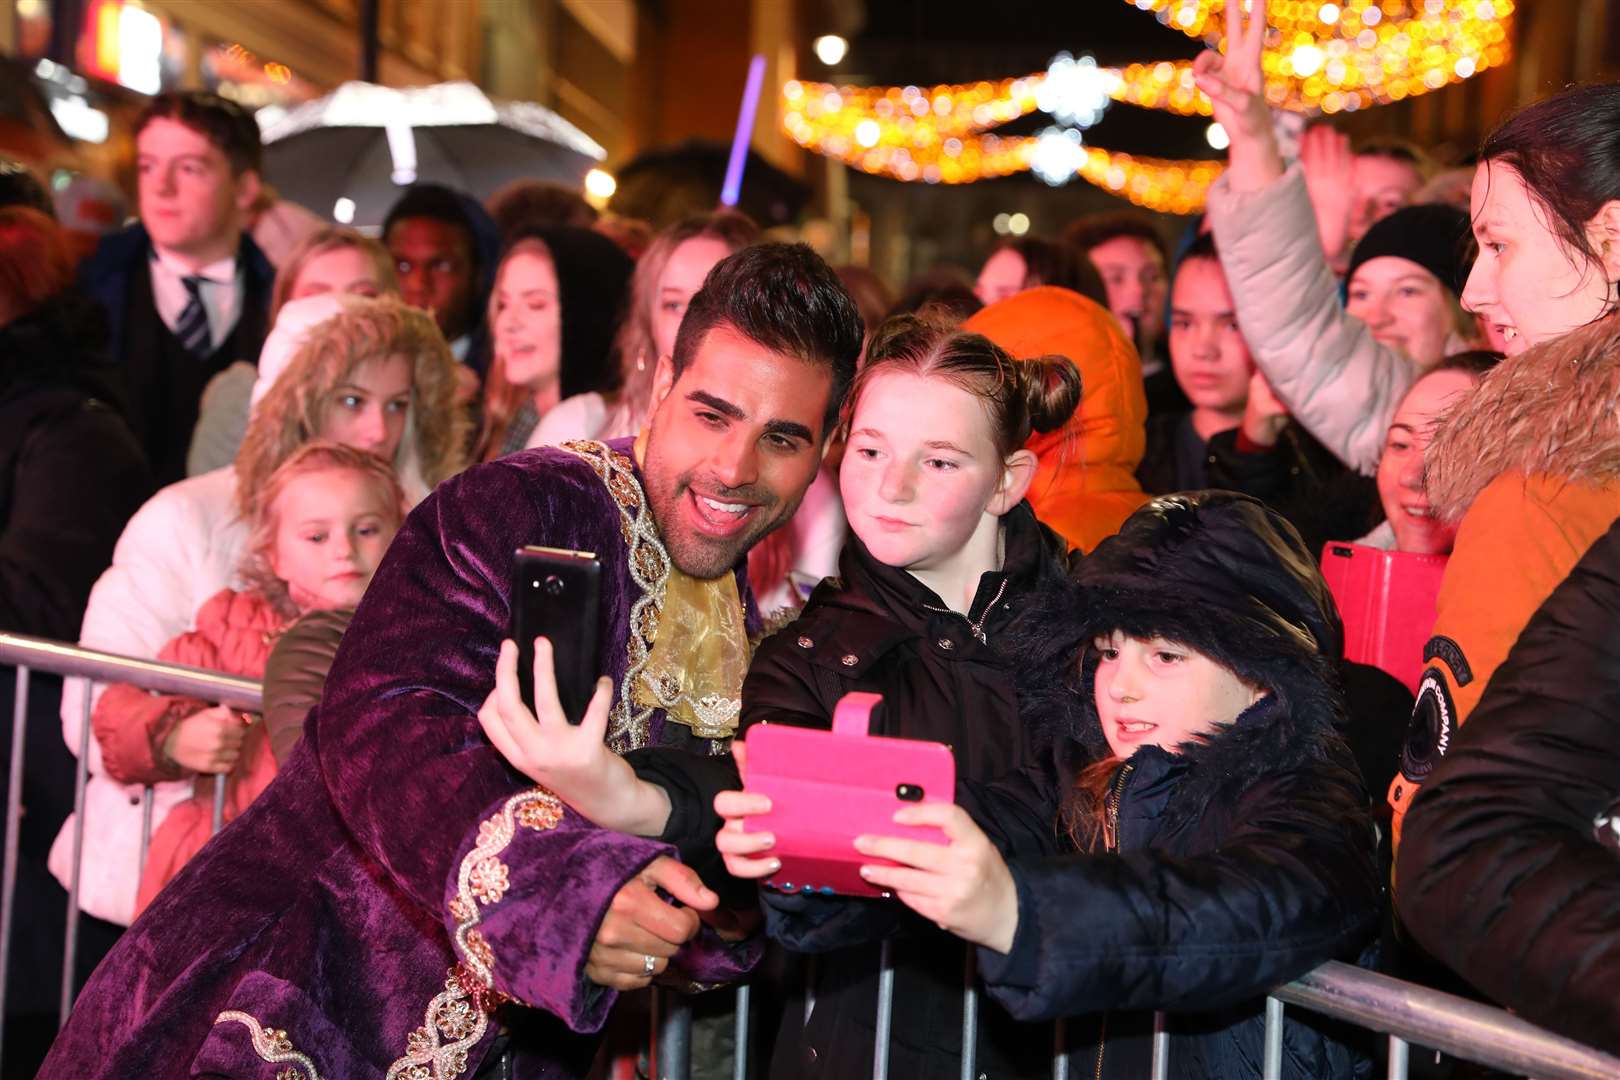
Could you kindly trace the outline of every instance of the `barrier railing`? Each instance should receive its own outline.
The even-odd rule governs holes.
[[[1539,1080],[1593,1080],[1620,1077],[1620,1059],[1534,1026],[1499,1009],[1345,964],[1331,962],[1276,990],[1267,1000],[1262,1078],[1281,1080],[1285,1006],[1297,1007],[1388,1036],[1388,1077],[1405,1079],[1412,1044],[1493,1068],[1533,1073]],[[4,1009],[17,876],[27,707],[32,671],[84,678],[92,683],[124,682],[157,692],[182,694],[248,711],[261,709],[260,683],[215,672],[112,654],[27,636],[0,633],[0,665],[17,668],[3,869],[0,873],[0,1059],[4,1053]],[[72,1004],[92,696],[87,689],[83,701],[75,780],[75,820],[60,1012],[64,1023]],[[660,1080],[686,1080],[690,1073],[692,1009],[684,996],[658,993],[653,1025],[655,1076]],[[886,942],[880,952],[873,1080],[885,1080],[889,1072],[888,1049],[895,982],[890,950]],[[978,1000],[973,950],[964,962],[961,1077],[975,1077]],[[744,984],[737,989],[734,1078],[750,1077],[752,990]],[[1155,1014],[1150,1073],[1155,1080],[1167,1078],[1172,1048],[1166,1016]],[[1053,1080],[1067,1080],[1071,1072],[1064,1024],[1054,1025]],[[152,825],[152,791],[147,787],[143,803],[142,865]],[[806,1021],[813,1006],[814,958],[807,964]],[[214,828],[220,827],[224,784],[215,785]]]
[[[29,693],[33,671],[86,679],[76,753],[72,850],[58,1023],[64,1025],[73,1002],[78,939],[79,896],[85,828],[85,805],[91,733],[92,688],[95,683],[123,682],[153,691],[185,695],[247,711],[258,711],[262,704],[260,683],[213,671],[124,656],[23,635],[0,633],[0,665],[16,668],[3,867],[0,871],[0,1060],[4,1059],[6,998],[16,897]],[[142,798],[142,832],[138,866],[144,866],[153,822],[153,789],[146,786]],[[223,821],[225,784],[214,786],[213,827],[217,832]]]

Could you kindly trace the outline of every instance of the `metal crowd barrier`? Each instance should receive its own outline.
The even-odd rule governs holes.
[[[1502,1010],[1338,962],[1328,962],[1267,997],[1262,1080],[1281,1080],[1285,1005],[1301,1008],[1388,1036],[1388,1078],[1407,1078],[1410,1047],[1415,1044],[1489,1067],[1531,1073],[1540,1080],[1593,1080],[1620,1077],[1620,1059],[1551,1033]],[[0,633],[0,665],[17,668],[5,835],[3,874],[0,878],[0,1058],[4,1051],[4,1008],[16,890],[29,681],[33,671],[85,678],[91,683],[124,682],[157,692],[182,694],[248,711],[261,710],[260,683],[206,670],[137,659],[26,636]],[[84,692],[75,781],[75,822],[60,1014],[63,1024],[72,1006],[92,696]],[[662,991],[656,995],[652,1031],[654,1075],[658,1080],[687,1080],[690,1075],[692,1010],[689,997]],[[889,943],[881,946],[872,1080],[888,1080],[895,973]],[[968,948],[964,964],[961,1078],[976,1078],[978,999],[974,951]],[[745,983],[736,989],[734,1080],[747,1080],[752,1074],[752,990]],[[1166,1015],[1155,1014],[1150,1073],[1153,1080],[1166,1080],[1170,1062],[1170,1042]],[[1063,1023],[1054,1024],[1053,1080],[1069,1080],[1071,1063]],[[140,863],[144,864],[154,811],[151,787],[144,794]],[[806,963],[805,1021],[813,1008],[814,958]],[[225,784],[215,784],[214,829],[221,827]]]
[[[74,998],[78,937],[78,904],[85,825],[85,802],[91,734],[92,688],[95,683],[123,682],[152,691],[185,695],[247,711],[261,710],[261,688],[259,682],[201,669],[118,655],[23,635],[0,633],[0,666],[16,667],[3,868],[0,872],[0,1061],[4,1060],[6,991],[9,974],[20,840],[27,714],[32,671],[85,679],[75,772],[74,823],[58,1024],[64,1026]],[[153,788],[145,787],[142,802],[143,823],[138,866],[145,865],[153,818]],[[217,832],[222,825],[226,784],[214,784],[213,829]]]

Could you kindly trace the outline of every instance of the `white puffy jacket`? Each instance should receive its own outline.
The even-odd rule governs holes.
[[[1350,467],[1370,476],[1375,473],[1391,419],[1418,371],[1403,354],[1376,341],[1365,323],[1347,314],[1323,250],[1301,168],[1295,163],[1278,180],[1256,192],[1234,193],[1225,175],[1215,182],[1208,195],[1207,212],[1244,339],[1278,399],[1307,430]]]
[[[112,564],[94,585],[82,624],[80,645],[115,653],[153,659],[169,640],[194,628],[197,611],[207,599],[225,587],[242,587],[236,575],[247,545],[248,531],[235,506],[236,474],[230,466],[185,479],[160,490],[130,519],[116,545]],[[103,773],[99,748],[92,733],[85,801],[85,831],[79,905],[88,914],[122,925],[130,924],[140,875],[139,858],[142,824],[142,786],[119,783]],[[77,755],[83,718],[84,680],[65,680],[61,713],[66,744]],[[71,815],[52,846],[48,867],[66,889],[70,881],[74,819]],[[190,779],[157,784],[154,799],[153,829],[160,825],[172,807],[191,795]]]

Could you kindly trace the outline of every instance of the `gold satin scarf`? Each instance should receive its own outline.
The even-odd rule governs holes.
[[[671,560],[655,636],[645,666],[632,687],[632,699],[638,707],[662,708],[670,719],[687,726],[698,738],[727,739],[736,733],[740,711],[740,692],[751,654],[735,574],[728,572],[707,581],[683,573]],[[633,448],[638,464],[643,462],[648,429],[644,427]]]

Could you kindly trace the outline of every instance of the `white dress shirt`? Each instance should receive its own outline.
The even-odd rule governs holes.
[[[183,279],[188,276],[201,276],[200,294],[210,329],[210,350],[217,348],[229,336],[240,316],[243,290],[243,271],[235,256],[230,256],[193,271],[154,248],[150,261],[154,304],[160,318],[171,331],[175,330],[191,297]]]

